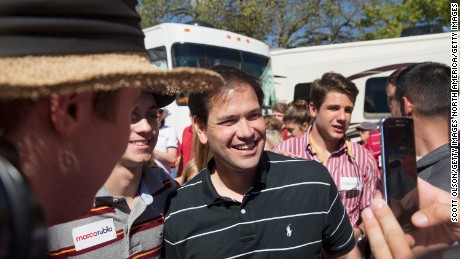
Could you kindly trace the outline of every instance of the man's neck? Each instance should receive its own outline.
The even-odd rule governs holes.
[[[320,132],[314,124],[309,134],[310,140],[310,144],[313,144],[316,153],[321,154],[320,159],[321,157],[321,162],[325,163],[331,154],[339,149],[339,145],[341,140],[329,139],[324,138]]]
[[[253,172],[238,172],[226,170],[219,170],[216,164],[216,169],[212,171],[211,178],[212,183],[219,195],[233,199],[242,202],[244,195],[249,189],[253,184],[256,178],[256,169],[253,170]]]
[[[414,124],[414,129],[416,150],[416,154],[418,157],[422,157],[443,145],[449,143],[449,128],[448,121],[442,118],[438,117],[424,117],[415,115],[413,116]]]
[[[143,163],[131,167],[127,167],[119,163],[118,162],[114,169],[105,183],[104,186],[112,195],[117,196],[129,197],[133,198],[137,196],[138,194],[142,173]]]

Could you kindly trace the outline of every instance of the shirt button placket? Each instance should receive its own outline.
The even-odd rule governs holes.
[[[240,241],[245,242],[247,242],[255,239],[255,235],[254,226],[251,224],[240,224],[238,227],[240,237]],[[239,223],[243,223],[251,221],[251,214],[248,210],[244,208],[240,208],[238,218]]]

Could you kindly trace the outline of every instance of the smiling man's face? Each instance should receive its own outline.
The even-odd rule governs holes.
[[[131,115],[130,135],[127,148],[122,157],[122,162],[139,163],[147,162],[150,158],[158,138],[158,121],[159,113],[155,98],[152,93],[142,92],[141,99],[138,105],[134,110]]]
[[[246,85],[240,85],[224,94],[224,101],[218,105],[212,105],[209,115],[206,127],[200,126],[202,131],[198,133],[201,142],[209,144],[213,156],[220,171],[247,172],[255,172],[264,148],[265,140],[265,123],[257,97],[253,89]]]

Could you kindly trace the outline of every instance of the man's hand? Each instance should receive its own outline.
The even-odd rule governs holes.
[[[420,208],[411,218],[413,225],[419,229],[407,234],[404,233],[391,210],[382,198],[376,198],[371,202],[371,206],[363,211],[362,217],[366,230],[367,235],[375,258],[412,258],[413,256],[430,249],[449,246],[456,241],[460,241],[460,224],[451,222],[450,208],[451,198],[450,194],[429,184],[418,178],[418,184]]]

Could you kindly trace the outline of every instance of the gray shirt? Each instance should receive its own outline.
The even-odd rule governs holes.
[[[433,185],[446,191],[450,193],[451,182],[450,179],[450,161],[451,163],[450,154],[450,148],[449,144],[445,144],[427,154],[417,161],[417,166],[418,176]]]
[[[135,197],[132,210],[128,206],[124,197],[111,195],[106,188],[102,187],[96,195],[93,208],[88,214],[69,222],[52,226],[48,230],[49,240],[48,244],[49,250],[48,258],[67,258],[71,257],[86,258],[133,258],[141,256],[152,258],[159,258],[162,247],[163,235],[164,209],[167,196],[176,189],[176,183],[165,171],[159,168],[151,168],[144,163],[141,183],[139,187],[139,196]],[[94,228],[91,223],[97,223],[105,220],[113,221],[112,226]],[[80,236],[74,236],[74,231],[82,227],[87,228],[85,234]],[[81,249],[77,248],[77,242],[88,244],[87,248]],[[107,241],[103,237],[115,233],[115,238]]]

